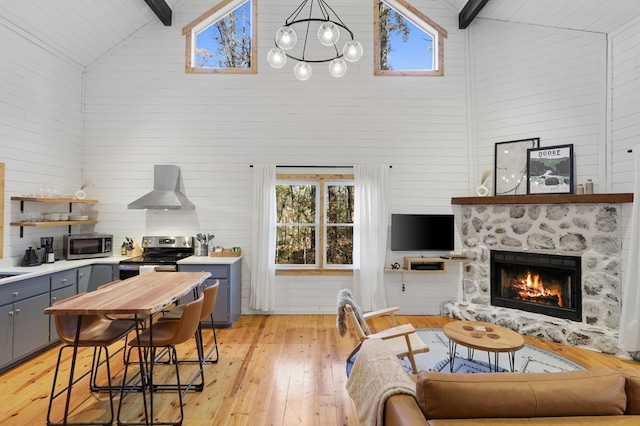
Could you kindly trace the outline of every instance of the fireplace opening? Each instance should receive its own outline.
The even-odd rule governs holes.
[[[548,254],[502,251],[492,250],[491,255],[491,305],[512,308],[582,322],[581,291],[581,257]]]

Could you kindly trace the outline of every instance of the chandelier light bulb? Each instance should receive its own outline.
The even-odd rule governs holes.
[[[344,76],[347,70],[347,65],[345,61],[341,58],[336,58],[329,63],[329,71],[330,75],[336,78],[340,78],[340,77]]]
[[[340,33],[338,27],[334,23],[330,22],[323,22],[319,27],[317,35],[319,40],[322,45],[327,46],[333,46],[339,39]]]
[[[294,68],[294,73],[297,79],[301,81],[305,81],[309,79],[311,77],[312,73],[312,69],[310,65],[308,63],[304,62],[298,62]]]
[[[274,68],[278,69],[283,67],[286,63],[287,57],[285,51],[279,48],[275,47],[268,52],[267,59],[268,63]]]
[[[277,31],[275,41],[277,46],[286,51],[292,49],[296,45],[297,41],[297,35],[293,29],[285,26],[286,27],[282,27]]]
[[[353,40],[345,43],[343,50],[344,59],[350,62],[356,62],[362,57],[363,53],[363,46],[357,41]]]

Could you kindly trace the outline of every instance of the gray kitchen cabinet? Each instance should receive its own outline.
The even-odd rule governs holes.
[[[20,301],[15,303],[14,328],[14,335],[13,358],[14,360],[31,353],[45,346],[49,343],[49,315],[45,315],[43,312],[49,305],[49,294],[45,293],[31,298]]]
[[[116,272],[114,279],[114,265],[108,264],[101,264],[99,265],[92,265],[91,276],[89,282],[88,291],[93,291],[102,285],[112,281],[118,278],[119,273],[117,273],[117,265],[115,266]]]
[[[62,271],[50,275],[51,291],[59,289],[70,286],[74,286],[77,292],[78,274],[77,269],[72,269],[68,270]]]
[[[216,303],[213,314],[215,325],[217,327],[231,327],[241,314],[241,261],[236,261],[229,264],[179,264],[178,268],[180,272],[210,272],[211,276],[205,281],[204,286],[210,286],[217,278],[219,281],[219,288]]]
[[[27,359],[48,346],[59,340],[55,326],[55,320],[49,315],[45,315],[43,311],[57,301],[64,299],[84,291],[88,291],[113,280],[114,269],[117,274],[117,265],[106,264],[79,267],[33,278],[29,278],[6,284],[0,285],[0,363],[0,372]]]
[[[91,265],[78,268],[78,293],[89,292],[96,290],[100,286],[114,280],[114,268],[117,270],[118,265],[104,264],[100,264],[96,265]]]
[[[78,294],[83,293],[88,291],[90,279],[91,278],[92,266],[90,265],[88,266],[84,266],[77,269],[78,278],[77,276],[78,287],[77,290]]]
[[[12,315],[13,308],[13,304],[11,304],[0,307],[0,318],[2,319],[0,322],[0,344],[2,348],[0,351],[0,367],[11,363],[13,356],[13,313]]]
[[[60,288],[56,290],[51,290],[50,305],[52,305],[58,301],[68,298],[77,294],[76,287],[75,285],[68,285],[68,286]],[[50,322],[49,341],[52,342],[59,340],[53,316],[45,315],[49,317]]]
[[[50,276],[43,276],[24,280],[0,286],[0,339],[3,347],[0,357],[0,371],[21,358],[49,345],[49,317],[42,312],[50,305]]]
[[[63,299],[77,294],[78,289],[79,271],[75,267],[74,269],[67,270],[55,273],[50,275],[50,284],[51,288],[50,299],[47,307],[56,302]],[[53,317],[49,315],[46,315],[49,321],[48,330],[48,342],[54,342],[59,340],[55,326],[55,321]]]

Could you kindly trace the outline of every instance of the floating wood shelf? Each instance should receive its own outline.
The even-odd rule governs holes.
[[[66,221],[56,221],[34,222],[11,222],[9,226],[17,226],[38,227],[46,227],[72,225],[85,225],[96,224],[99,222],[96,220],[68,220]]]
[[[100,201],[93,199],[85,199],[63,198],[58,198],[36,197],[15,197],[11,197],[11,201],[21,201],[45,203],[82,203],[95,204]]]
[[[481,205],[504,204],[571,204],[594,203],[629,203],[633,202],[633,193],[612,193],[608,194],[583,194],[579,195],[573,194],[550,194],[528,195],[499,196],[479,197],[451,197],[451,205]]]
[[[440,257],[436,258],[428,258],[422,257],[418,258],[412,257],[404,257],[404,267],[396,268],[384,268],[385,272],[400,273],[425,273],[442,272],[446,271],[446,264],[449,262],[462,262],[468,260],[465,256],[455,255],[448,258],[444,258]]]
[[[97,204],[99,200],[91,199],[78,199],[65,197],[63,198],[36,197],[19,197],[13,196],[11,200],[20,202],[20,212],[24,213],[24,202],[45,203],[69,204],[68,212],[71,213],[73,204]],[[71,225],[90,225],[97,224],[98,220],[65,220],[63,221],[34,221],[36,222],[24,221],[10,222],[10,226],[16,226],[20,227],[20,239],[24,236],[23,227],[43,227],[68,226],[68,232],[71,233]]]

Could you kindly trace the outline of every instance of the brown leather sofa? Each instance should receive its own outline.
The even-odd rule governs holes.
[[[384,425],[389,426],[404,425],[408,426],[429,425],[433,426],[458,425],[585,425],[593,424],[608,425],[640,425],[640,370],[614,370],[602,367],[587,370],[562,373],[502,373],[452,374],[433,372],[419,372],[416,379],[416,397],[405,394],[394,395],[386,399],[384,411]]]

